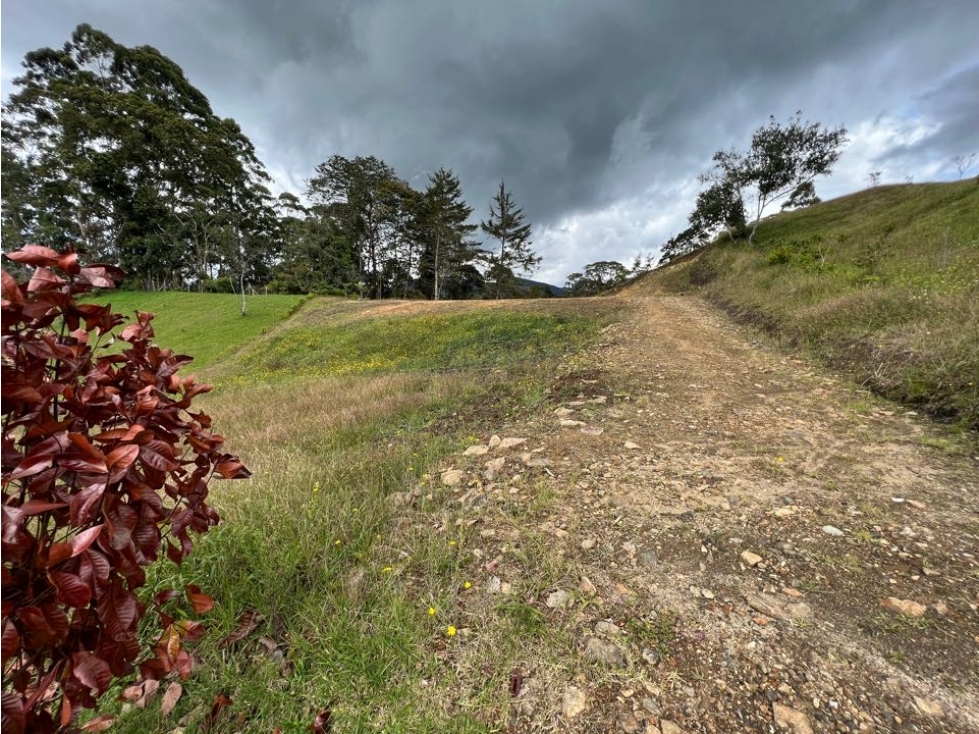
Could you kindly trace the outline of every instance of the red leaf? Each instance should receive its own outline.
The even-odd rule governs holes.
[[[139,453],[139,447],[132,444],[126,444],[118,447],[112,450],[106,457],[106,466],[114,472],[127,468],[134,462]]]
[[[194,584],[189,584],[185,586],[185,591],[195,613],[199,615],[210,611],[214,606],[214,600],[209,596],[201,592],[200,588]]]
[[[314,734],[329,734],[332,730],[332,713],[331,709],[327,708],[319,712],[310,727],[310,731]]]
[[[81,730],[85,732],[100,732],[105,731],[111,728],[115,721],[114,717],[106,714],[102,714],[95,717],[81,727]]]
[[[3,399],[28,403],[36,403],[42,401],[43,397],[37,389],[29,385],[21,384],[22,385],[4,386],[3,395]]]
[[[96,695],[101,695],[108,687],[113,677],[107,663],[99,657],[88,651],[75,652],[72,656],[74,664],[73,673],[74,677],[88,689],[96,691]]]
[[[219,643],[219,647],[225,647],[242,640],[258,627],[256,619],[257,613],[253,610],[246,610],[239,619],[238,625],[235,630],[222,639]]]
[[[182,686],[178,681],[172,681],[163,696],[161,704],[161,712],[163,716],[169,715],[173,710],[182,694]]]
[[[71,607],[78,608],[85,608],[91,599],[92,593],[91,587],[75,574],[57,571],[49,571],[48,577],[57,590],[57,600]]]
[[[234,458],[229,458],[218,462],[215,466],[215,471],[223,477],[227,479],[243,479],[251,476],[251,472],[238,460]]]
[[[87,529],[76,535],[69,541],[72,549],[71,557],[75,557],[89,548],[100,535],[104,526],[100,525],[95,527]]]
[[[19,305],[24,303],[24,298],[16,281],[6,270],[2,270],[2,297],[11,303]]]
[[[5,253],[7,257],[15,261],[32,266],[56,266],[61,255],[56,251],[50,248],[44,246],[33,244],[29,244],[16,251]]]
[[[115,282],[108,272],[107,267],[87,267],[80,270],[79,277],[94,287],[107,288],[115,288]]]
[[[38,267],[28,283],[27,289],[29,293],[35,293],[50,290],[56,290],[65,283],[64,279],[58,276],[46,267]]]
[[[224,693],[220,693],[214,698],[209,716],[202,724],[202,733],[207,734],[219,720],[225,708],[231,705],[232,699]]]
[[[49,468],[53,465],[53,454],[43,454],[29,457],[21,461],[13,471],[8,475],[7,479],[13,480],[35,475]]]
[[[3,619],[2,636],[2,643],[0,643],[0,647],[2,647],[2,661],[1,665],[5,666],[8,659],[14,655],[19,650],[20,644],[20,636],[10,616]]]
[[[25,515],[30,516],[54,510],[61,509],[68,506],[66,503],[59,502],[55,503],[38,500],[30,500],[21,506],[21,509]]]
[[[160,471],[169,472],[179,468],[179,464],[157,452],[145,446],[139,450],[140,459],[149,466]]]

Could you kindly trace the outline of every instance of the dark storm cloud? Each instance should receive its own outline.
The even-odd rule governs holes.
[[[235,117],[255,142],[281,187],[299,191],[315,165],[332,154],[378,154],[418,187],[439,164],[455,169],[480,217],[496,185],[504,177],[536,227],[550,278],[557,279],[591,259],[627,258],[640,249],[650,249],[681,227],[696,190],[694,180],[716,148],[745,145],[752,130],[771,113],[781,118],[800,108],[811,119],[850,126],[854,143],[826,190],[834,194],[856,187],[869,168],[890,156],[901,157],[900,168],[936,172],[934,160],[969,149],[977,102],[975,34],[979,7],[973,0],[911,1],[867,0],[705,2],[509,0],[487,3],[432,0],[245,2],[219,0],[139,4],[117,0],[82,3],[6,1],[3,19],[3,69],[6,93],[16,60],[33,47],[62,44],[76,23],[87,21],[127,44],[150,43],[172,57],[211,99],[217,113]]]

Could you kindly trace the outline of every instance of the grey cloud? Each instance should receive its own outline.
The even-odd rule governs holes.
[[[782,117],[800,108],[813,120],[852,126],[882,114],[903,115],[909,106],[944,123],[932,139],[892,153],[913,162],[949,153],[969,138],[968,119],[976,104],[974,29],[979,21],[979,6],[972,0],[787,2],[783,0],[708,1],[594,0],[465,2],[454,0],[296,0],[289,2],[217,0],[138,4],[114,0],[91,2],[9,0],[4,4],[3,63],[5,80],[25,50],[64,42],[77,22],[89,22],[128,44],[149,43],[175,59],[221,114],[237,118],[283,186],[298,189],[313,167],[333,153],[379,155],[417,186],[440,164],[458,172],[470,202],[483,217],[495,186],[503,177],[538,229],[546,260],[575,268],[595,258],[626,258],[682,227],[684,204],[676,201],[718,148],[745,145],[752,130],[770,114]]]

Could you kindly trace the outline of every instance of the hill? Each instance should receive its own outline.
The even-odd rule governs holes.
[[[756,324],[790,346],[804,350],[881,394],[975,430],[979,429],[979,184],[971,180],[954,183],[936,183],[877,187],[797,211],[779,214],[761,222],[755,246],[720,240],[699,253],[648,274],[631,287],[635,293],[697,291],[741,321]]]

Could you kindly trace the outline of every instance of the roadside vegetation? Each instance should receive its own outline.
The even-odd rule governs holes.
[[[211,496],[223,519],[181,567],[160,565],[146,592],[180,583],[197,583],[217,601],[206,619],[209,631],[194,652],[199,661],[174,711],[165,717],[156,703],[121,716],[113,729],[122,732],[167,731],[182,720],[188,732],[210,725],[211,702],[226,694],[231,700],[218,722],[242,721],[237,730],[306,732],[315,716],[329,709],[334,731],[492,731],[507,714],[507,688],[489,680],[477,687],[479,710],[460,708],[456,696],[464,689],[472,696],[473,680],[460,687],[445,658],[464,638],[473,620],[458,610],[461,596],[484,593],[472,585],[471,527],[447,522],[446,489],[430,471],[472,442],[473,424],[504,425],[546,400],[546,376],[564,357],[588,343],[613,314],[612,302],[540,301],[512,309],[447,304],[434,314],[422,304],[408,304],[398,316],[385,316],[382,304],[315,298],[289,321],[204,373],[208,379],[220,375],[218,390],[203,402],[254,476],[246,482],[213,484]],[[423,522],[404,522],[393,494],[415,488],[426,510]],[[171,320],[158,326],[158,340],[167,344],[184,308],[193,312],[195,295],[183,303],[169,303]],[[495,661],[518,655],[524,644],[514,636],[492,652]],[[519,608],[503,610],[518,625],[540,625]],[[110,693],[104,706],[119,710]]]
[[[754,245],[721,237],[709,247],[658,270],[638,283],[639,289],[696,290],[741,320],[758,325],[790,346],[807,350],[830,366],[842,370],[877,393],[974,431],[979,429],[979,187],[973,179],[964,182],[883,186],[768,218],[760,223]]]

